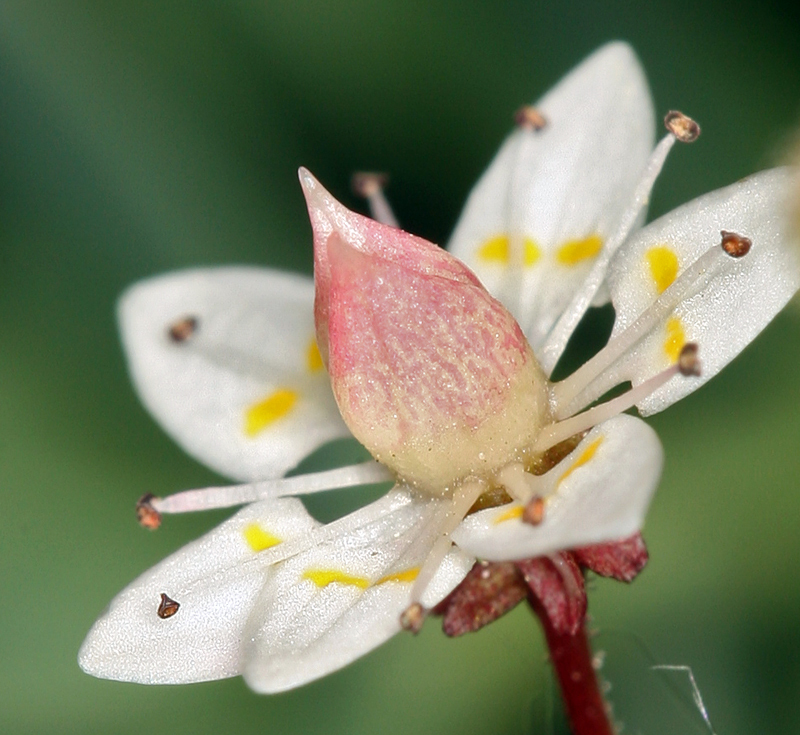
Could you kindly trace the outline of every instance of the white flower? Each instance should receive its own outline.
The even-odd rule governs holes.
[[[646,83],[633,51],[618,42],[598,51],[528,110],[473,191],[448,248],[471,268],[423,240],[347,211],[306,172],[300,171],[315,234],[316,334],[312,313],[315,285],[307,278],[254,268],[201,269],[161,276],[132,287],[120,302],[120,322],[133,380],[146,406],[188,452],[222,473],[253,483],[194,491],[152,502],[159,513],[249,503],[230,520],[149,570],[119,595],[92,629],[80,653],[80,666],[96,676],[148,683],[190,682],[243,674],[254,690],[273,693],[308,682],[344,665],[379,644],[440,600],[462,580],[477,557],[493,561],[526,558],[629,536],[639,530],[660,473],[662,456],[659,440],[643,421],[620,413],[635,404],[644,416],[661,410],[717,374],[772,318],[800,286],[800,269],[781,211],[791,172],[770,170],[700,198],[637,231],[654,181],[677,135],[688,139],[697,134],[687,117],[669,115],[670,134],[653,149],[653,115]],[[618,315],[609,344],[571,376],[556,384],[547,380],[587,307],[610,299]],[[384,498],[328,525],[319,525],[292,496],[390,479],[397,484]],[[352,432],[379,461],[312,475],[276,480],[317,446]],[[617,398],[585,411],[611,388],[629,380],[634,388]],[[700,346],[704,370],[698,376],[695,344]],[[489,507],[467,515],[478,499]]]

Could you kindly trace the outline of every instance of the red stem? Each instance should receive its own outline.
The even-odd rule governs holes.
[[[616,731],[609,720],[606,703],[600,691],[596,674],[592,662],[592,654],[587,635],[584,620],[575,634],[557,632],[552,625],[548,616],[538,599],[531,595],[529,599],[531,606],[541,621],[548,645],[551,661],[559,681],[563,702],[573,735],[615,735]]]

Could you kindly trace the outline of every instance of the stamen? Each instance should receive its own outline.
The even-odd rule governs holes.
[[[515,213],[527,211],[528,203],[525,198],[528,194],[527,188],[521,185],[527,178],[527,166],[531,158],[530,147],[538,145],[537,134],[548,126],[548,120],[532,106],[522,106],[514,115],[515,122],[521,134],[516,136],[515,149],[512,158],[514,162],[508,177],[505,195],[505,216],[508,230],[505,243],[507,256],[504,260],[507,266],[503,271],[502,278],[497,286],[495,295],[511,313],[519,314],[522,306],[522,284],[526,270],[525,264],[530,261],[530,255],[538,256],[538,246],[523,234],[518,217]]]
[[[136,506],[136,510],[137,520],[141,526],[150,530],[155,530],[160,527],[161,521],[161,514],[153,507],[152,502],[158,499],[151,493],[147,493],[138,500]]]
[[[722,230],[721,233],[722,240],[721,245],[727,254],[734,258],[739,258],[749,253],[752,243],[750,239],[733,232]]]
[[[304,495],[330,490],[394,480],[393,476],[385,466],[371,460],[364,463],[332,470],[293,477],[224,487],[212,487],[181,492],[164,498],[155,498],[151,495],[144,495],[137,504],[137,517],[142,525],[149,528],[157,528],[160,521],[159,514],[191,512],[238,505],[285,496]]]
[[[700,363],[697,357],[698,347],[695,343],[687,343],[682,349],[677,362],[665,370],[619,396],[584,412],[545,427],[541,432],[534,444],[534,451],[543,451],[574,435],[587,430],[625,411],[647,397],[677,374],[685,376],[700,376]]]
[[[411,495],[390,492],[378,500],[328,524],[321,525],[298,537],[283,542],[252,556],[250,560],[246,560],[241,564],[245,567],[249,564],[257,564],[265,567],[285,560],[316,546],[334,540],[357,530],[365,525],[398,511],[412,502]]]
[[[541,495],[535,495],[527,504],[523,510],[522,521],[525,523],[536,526],[541,524],[544,519],[546,505],[545,500]]]
[[[648,161],[629,205],[622,215],[616,230],[607,241],[602,251],[595,261],[583,284],[548,336],[541,350],[541,365],[547,375],[551,374],[576,327],[591,304],[603,281],[611,258],[618,248],[627,238],[636,222],[640,219],[643,209],[648,205],[651,191],[676,140],[675,134],[669,133],[657,144]]]
[[[207,360],[215,366],[233,370],[237,373],[246,375],[259,383],[263,383],[266,376],[270,376],[278,383],[296,384],[300,381],[297,372],[275,362],[271,362],[251,352],[234,348],[229,344],[216,341],[212,334],[221,330],[212,327],[200,335],[200,319],[195,316],[185,316],[169,324],[165,328],[167,338],[173,343],[176,349],[189,350]],[[246,321],[248,305],[243,301],[244,306],[235,312],[226,315],[226,330],[239,321]]]
[[[164,593],[160,593],[161,600],[157,610],[157,614],[159,618],[164,619],[170,618],[177,613],[181,604],[169,597]]]
[[[455,491],[451,502],[442,504],[441,510],[437,513],[435,521],[437,525],[439,536],[431,548],[412,587],[410,597],[414,603],[418,603],[434,575],[452,546],[450,535],[466,516],[471,507],[486,488],[482,482],[476,481],[466,481]]]
[[[530,473],[526,472],[522,463],[516,462],[505,466],[497,473],[496,478],[497,483],[503,486],[512,498],[526,504],[530,498],[536,493],[541,491],[543,481],[540,476],[536,476]]]
[[[701,129],[698,123],[681,112],[673,110],[668,112],[664,119],[664,123],[666,127],[675,137],[679,141],[685,143],[690,143],[695,141],[700,135]]]
[[[199,326],[199,321],[197,317],[193,316],[187,316],[176,321],[169,326],[167,331],[170,339],[175,343],[184,343],[195,334]]]
[[[514,120],[517,127],[539,132],[546,127],[548,123],[547,119],[533,106],[528,105],[520,107],[515,113]]]
[[[400,623],[403,630],[416,634],[419,633],[427,616],[427,611],[420,603],[413,603],[400,615]]]
[[[385,173],[367,172],[357,172],[352,175],[351,185],[355,194],[367,199],[372,218],[383,224],[394,227],[400,226],[383,191],[388,182],[388,177]]]
[[[681,374],[686,377],[692,376],[697,377],[701,377],[701,369],[700,362],[697,356],[700,347],[695,343],[688,343],[683,346],[677,362],[678,369]]]
[[[698,293],[725,268],[730,266],[736,256],[731,256],[727,249],[739,252],[745,248],[734,247],[730,239],[726,242],[724,235],[722,247],[713,246],[681,273],[675,281],[629,326],[615,337],[597,354],[572,374],[552,387],[556,418],[564,418],[595,401],[618,382],[613,374],[602,375],[632,347],[647,336],[655,326],[659,323],[682,302]]]

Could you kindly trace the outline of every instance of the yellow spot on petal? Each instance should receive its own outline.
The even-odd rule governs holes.
[[[243,534],[247,543],[253,551],[258,552],[268,549],[281,543],[281,539],[266,531],[257,524],[253,523],[245,527]]]
[[[524,261],[524,266],[533,266],[539,259],[541,254],[540,250],[532,240],[527,237],[524,242],[525,246]]]
[[[279,389],[250,407],[246,410],[244,431],[247,436],[253,437],[278,420],[286,416],[293,409],[299,395],[294,391],[287,389]]]
[[[557,262],[563,265],[572,266],[594,257],[601,251],[603,244],[602,238],[597,234],[593,234],[583,239],[571,240],[566,242],[557,250],[556,257]]]
[[[507,264],[509,260],[509,242],[506,236],[502,235],[491,238],[482,245],[478,252],[478,257],[482,260],[489,262],[495,262]]]
[[[679,265],[677,255],[669,248],[665,246],[656,246],[648,250],[645,255],[653,281],[659,294],[664,292],[674,281],[677,275]]]
[[[523,513],[523,506],[519,505],[515,505],[504,512],[494,519],[493,523],[497,524],[522,517]]]
[[[663,347],[671,362],[677,362],[681,351],[686,342],[685,332],[681,321],[679,317],[673,316],[667,320],[666,327],[666,336]]]
[[[499,235],[489,239],[482,245],[478,251],[478,257],[483,261],[496,263],[507,264],[510,262],[510,238],[506,235]],[[531,238],[524,238],[524,251],[523,264],[526,266],[532,266],[540,259],[541,253],[539,248]]]
[[[312,339],[310,342],[306,352],[306,359],[307,369],[312,373],[316,373],[320,371],[324,368],[324,364],[315,339]]]
[[[414,567],[392,574],[387,575],[379,579],[375,584],[382,584],[388,582],[411,582],[415,580],[419,574],[420,568],[418,567]]]
[[[319,587],[324,588],[332,583],[336,583],[353,586],[363,589],[369,588],[369,583],[368,579],[347,574],[343,572],[335,570],[317,569],[311,569],[303,573],[303,578],[311,581]]]
[[[586,464],[592,459],[603,440],[603,436],[600,436],[588,445],[586,448],[559,479],[558,484],[562,483],[578,468]]]

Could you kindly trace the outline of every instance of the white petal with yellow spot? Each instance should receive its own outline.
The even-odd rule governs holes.
[[[300,685],[341,667],[379,645],[400,630],[400,615],[412,602],[412,589],[421,567],[439,536],[443,500],[416,496],[400,486],[376,502],[324,527],[312,519],[297,499],[283,498],[253,503],[214,530],[161,562],[120,593],[93,627],[80,650],[79,663],[85,671],[102,678],[153,684],[188,683],[243,674],[257,691],[274,692]],[[433,607],[465,577],[475,559],[452,547],[424,591],[420,602]],[[179,604],[179,610],[165,620],[157,613],[162,592]]]
[[[98,677],[151,684],[186,683],[240,675],[242,668],[241,650],[243,630],[265,581],[273,572],[267,557],[254,551],[306,535],[319,524],[310,517],[299,500],[289,498],[251,504],[206,535],[187,545],[142,575],[117,596],[91,630],[80,651],[79,662],[84,670]],[[173,616],[162,620],[156,612],[163,592],[181,605]]]
[[[580,65],[534,106],[547,120],[543,130],[518,129],[511,134],[473,190],[447,248],[474,270],[489,290],[515,315],[538,356],[544,339],[581,284],[608,237],[615,231],[640,179],[653,145],[654,117],[646,80],[636,57],[628,45],[616,42],[600,49]]]
[[[491,561],[513,560],[539,556],[571,548],[624,538],[641,529],[647,507],[660,477],[663,455],[660,443],[654,431],[641,420],[627,415],[621,415],[602,424],[591,431],[572,453],[541,478],[545,508],[542,522],[535,526],[522,521],[522,504],[517,503],[482,511],[469,516],[453,534],[453,540],[466,552]]]
[[[719,372],[774,318],[800,286],[800,250],[786,246],[794,240],[785,213],[793,175],[789,169],[776,169],[753,175],[733,185],[702,196],[649,224],[619,250],[609,269],[608,283],[617,316],[611,339],[603,352],[612,353],[616,341],[648,314],[656,300],[676,302],[642,332],[590,388],[591,395],[600,395],[616,384],[629,380],[637,385],[675,361],[684,342],[697,342],[703,374],[690,378],[677,376],[636,405],[645,416],[659,411],[688,394]],[[732,232],[753,241],[748,253],[736,259],[725,254],[721,248],[721,231]],[[709,263],[698,269],[697,264]]]
[[[338,669],[379,645],[400,630],[400,617],[413,601],[412,588],[418,572],[440,534],[438,515],[445,501],[433,498],[420,498],[400,486],[372,506],[377,510],[373,518],[366,517],[363,524],[293,557],[278,567],[263,589],[246,630],[244,677],[255,691],[270,693],[293,688]],[[461,581],[475,560],[452,547],[425,590],[420,601],[427,607],[435,605]],[[390,513],[378,514],[379,507],[393,507]]]
[[[332,398],[328,379],[314,340],[313,309],[314,283],[307,277],[255,268],[233,267],[189,270],[154,278],[134,285],[123,295],[119,305],[119,320],[130,372],[144,404],[172,437],[193,456],[226,476],[244,480],[278,477],[320,445],[332,439],[349,435]]]

